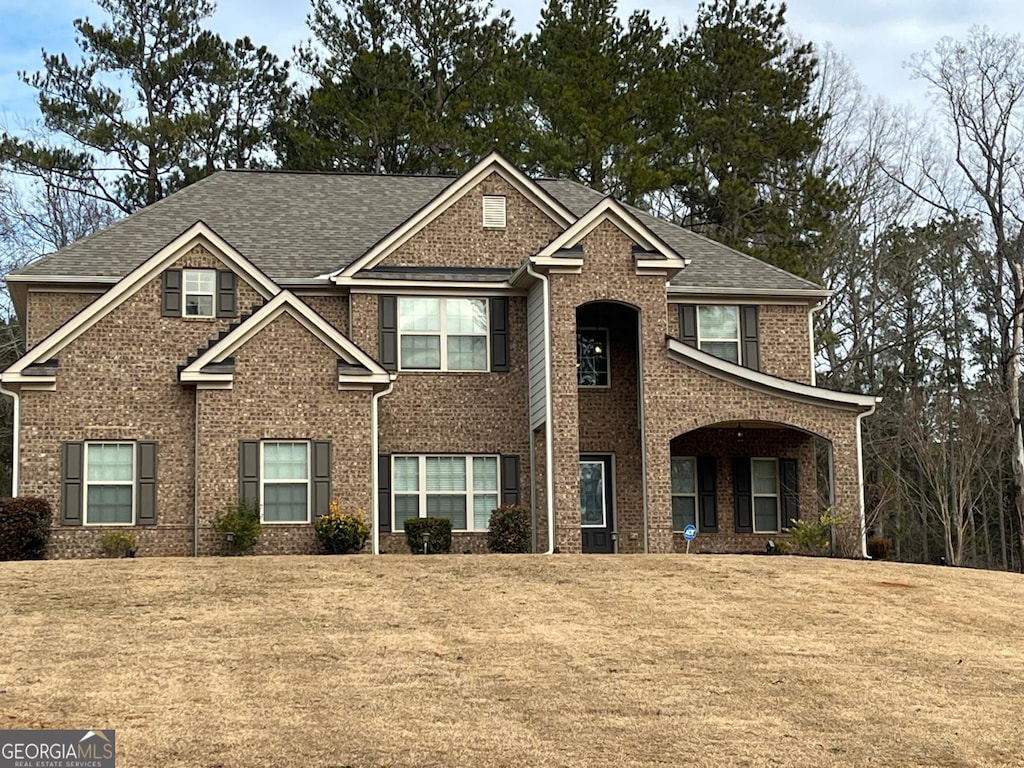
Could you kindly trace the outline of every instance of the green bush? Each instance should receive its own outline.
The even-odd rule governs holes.
[[[530,509],[516,505],[501,505],[491,515],[487,537],[487,546],[490,551],[498,553],[527,553],[531,551],[532,543],[532,535],[530,515]]]
[[[106,557],[119,557],[134,556],[136,548],[136,538],[129,533],[119,530],[109,530],[100,538],[100,546],[102,554]]]
[[[225,537],[228,554],[244,553],[254,545],[261,531],[259,507],[253,502],[243,501],[229,505],[213,520],[213,527]]]
[[[26,496],[14,498],[0,498],[0,560],[31,560],[42,559],[45,555],[52,517],[52,507],[46,499]]]
[[[451,521],[447,519],[426,517],[406,520],[404,525],[407,543],[412,554],[422,554],[424,550],[424,535],[429,534],[427,541],[427,554],[449,553],[451,547],[452,535]]]
[[[832,542],[832,532],[835,527],[843,522],[843,518],[834,514],[830,508],[822,512],[817,521],[793,520],[791,526],[783,530],[791,535],[792,542],[797,552],[802,554],[821,555],[825,554]]]
[[[370,529],[364,519],[361,511],[356,513],[343,513],[338,502],[331,502],[329,514],[317,518],[314,523],[314,529],[317,537],[329,554],[344,554],[358,552],[362,549],[370,534]]]
[[[867,541],[867,553],[872,559],[881,560],[887,559],[890,549],[890,540],[879,537],[870,537]]]

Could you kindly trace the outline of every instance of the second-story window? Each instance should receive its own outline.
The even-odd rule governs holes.
[[[703,351],[734,363],[740,363],[740,330],[739,307],[734,305],[703,305],[698,308],[697,319],[698,347]]]
[[[488,370],[488,301],[480,299],[410,297],[398,297],[399,363],[402,370],[484,371]]]
[[[213,318],[215,313],[216,270],[208,269],[184,269],[183,274],[183,314],[187,317]]]
[[[583,328],[577,330],[577,366],[578,386],[583,387],[608,387],[610,383],[609,375],[608,334],[607,329],[589,328]]]

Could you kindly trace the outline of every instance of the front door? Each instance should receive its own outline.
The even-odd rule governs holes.
[[[580,455],[579,470],[582,553],[614,553],[614,544],[612,533],[614,527],[613,512],[612,463],[611,456],[606,454],[594,455]]]

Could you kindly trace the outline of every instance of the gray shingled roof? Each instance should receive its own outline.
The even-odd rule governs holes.
[[[42,258],[17,273],[24,276],[121,277],[200,219],[275,280],[311,279],[349,264],[435,197],[454,180],[446,177],[385,176],[279,172],[219,172],[66,248]],[[672,281],[675,286],[698,289],[822,290],[814,284],[638,210],[632,209],[659,237],[692,263]],[[569,180],[538,180],[540,185],[576,215],[581,215],[603,198],[602,194]]]

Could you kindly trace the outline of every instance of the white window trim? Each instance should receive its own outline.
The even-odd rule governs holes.
[[[577,386],[581,389],[611,389],[612,380],[612,373],[610,343],[610,330],[606,327],[579,327],[576,329],[577,355],[579,355],[578,350],[578,338],[580,332],[603,332],[605,340],[604,344],[607,363],[607,384],[581,384],[577,377]],[[577,369],[580,367],[579,359],[577,359]]]
[[[217,305],[217,272],[215,269],[197,268],[187,268],[182,270],[182,281],[181,286],[182,290],[181,309],[183,317],[191,319],[211,319],[216,317]],[[190,274],[203,273],[212,273],[213,277],[213,287],[211,292],[199,291],[187,291],[188,279],[188,275]],[[187,314],[188,300],[189,296],[207,296],[211,297],[211,310],[210,314]]]
[[[311,458],[311,445],[309,440],[266,439],[260,441],[259,468],[260,481],[259,492],[260,522],[266,525],[301,525],[310,523],[312,501],[311,497],[312,485],[310,477],[312,471]],[[304,481],[306,488],[306,518],[302,520],[266,520],[264,515],[265,505],[265,486],[280,484],[297,484]],[[266,444],[279,444],[304,445],[306,450],[306,467],[307,473],[305,479],[277,479],[268,481],[266,477],[264,454]]]
[[[136,525],[137,511],[136,484],[137,476],[137,446],[135,442],[127,441],[92,441],[84,443],[83,470],[82,520],[84,526],[101,527],[130,527]],[[131,490],[131,502],[132,518],[130,522],[94,523],[88,521],[88,503],[90,486],[130,485]],[[92,446],[127,446],[131,447],[132,463],[132,478],[128,481],[89,481],[89,451]]]
[[[699,533],[700,528],[699,521],[700,517],[699,510],[699,478],[697,474],[697,459],[693,456],[670,456],[670,462],[674,460],[687,460],[693,462],[694,472],[694,489],[693,493],[678,493],[674,491],[670,494],[672,498],[681,497],[693,498],[694,502],[694,525]],[[683,529],[677,529],[673,527],[673,533],[681,533]]]
[[[737,352],[736,364],[743,365],[742,325],[741,325],[740,306],[728,304],[706,304],[697,306],[696,313],[697,339],[697,348],[706,351],[703,347],[704,343],[735,343]],[[723,307],[733,309],[736,317],[736,337],[720,337],[704,336],[701,330],[701,307]]]
[[[488,373],[491,367],[490,350],[490,303],[487,298],[476,296],[398,296],[397,319],[397,353],[399,371],[476,373]],[[447,322],[446,304],[450,300],[464,300],[482,301],[485,307],[487,328],[483,333],[451,333],[452,337],[480,337],[484,338],[485,356],[485,363],[483,368],[452,368],[448,367]],[[421,299],[423,298],[438,299],[440,308],[439,331],[401,331],[401,304],[404,299]],[[440,368],[422,368],[406,367],[402,365],[402,336],[438,336],[440,348]]]
[[[751,464],[751,529],[753,533],[780,533],[779,523],[781,507],[781,480],[779,470],[779,462],[778,458],[760,457],[751,457]],[[776,490],[774,494],[757,493],[754,489],[754,472],[753,468],[754,462],[772,462],[775,470],[775,486]],[[760,498],[769,498],[774,499],[776,508],[775,521],[775,527],[770,530],[757,529],[756,500]]]
[[[466,514],[467,528],[452,528],[453,532],[464,533],[485,532],[489,530],[489,526],[484,528],[475,528],[473,500],[475,496],[494,496],[496,500],[496,507],[501,505],[501,457],[495,454],[394,454],[391,460],[391,532],[401,533],[396,524],[395,513],[396,506],[395,501],[398,496],[418,496],[418,518],[427,517],[427,497],[433,495],[453,496],[459,495],[459,491],[427,492],[426,469],[427,458],[462,458],[466,465],[466,490],[462,492],[466,499]],[[394,486],[394,459],[418,459],[418,492],[397,491]],[[496,485],[494,491],[476,491],[473,487],[473,462],[474,458],[490,458],[496,461]]]
[[[579,465],[590,464],[596,464],[601,466],[602,486],[601,502],[602,506],[602,522],[598,523],[584,524],[580,519],[580,528],[587,528],[601,529],[609,527],[609,513],[608,494],[609,496],[608,484],[610,480],[611,469],[610,462],[607,462],[603,459],[588,459],[579,461]]]
[[[504,230],[507,226],[507,198],[503,195],[484,195],[482,198],[482,225],[484,229],[491,230]],[[499,214],[500,207],[500,223],[496,222]],[[496,217],[489,220],[489,215]]]

